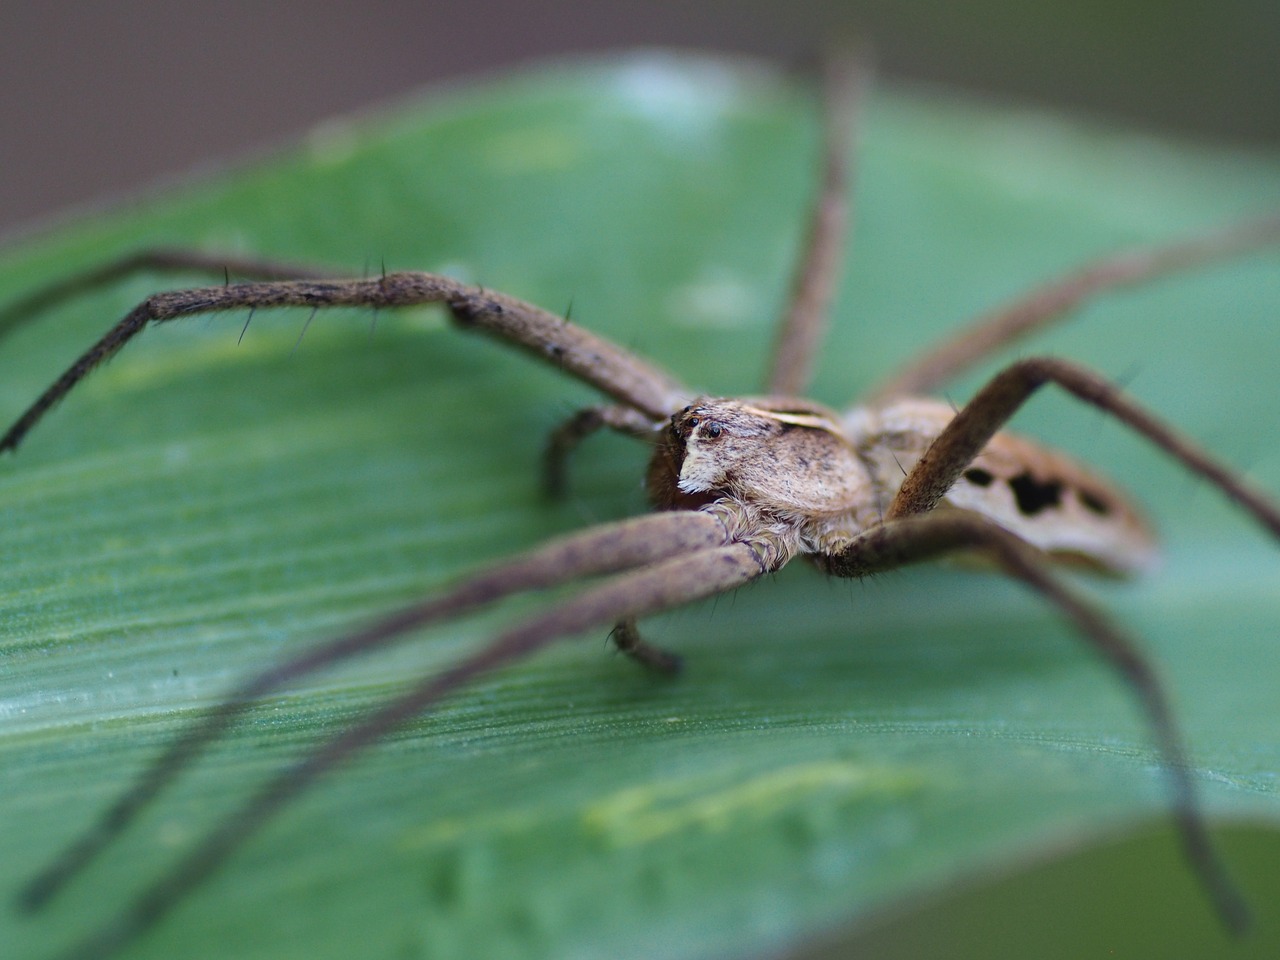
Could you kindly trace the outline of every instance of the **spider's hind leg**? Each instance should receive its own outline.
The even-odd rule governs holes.
[[[1248,924],[1248,911],[1215,854],[1186,762],[1184,748],[1160,680],[1137,646],[1094,608],[1064,588],[1050,572],[1046,555],[993,521],[965,511],[933,509],[1011,415],[1040,387],[1050,382],[1117,418],[1193,472],[1214,484],[1276,537],[1280,537],[1280,505],[1247,485],[1232,471],[1123,394],[1115,385],[1090,370],[1058,359],[1039,357],[1016,362],[994,377],[945,427],[909,472],[887,510],[884,523],[865,532],[840,554],[822,560],[831,573],[852,578],[961,551],[978,551],[996,562],[1006,574],[1026,584],[1059,609],[1075,625],[1077,632],[1130,686],[1150,721],[1173,791],[1176,820],[1188,861],[1228,927],[1238,932]]]
[[[864,402],[875,404],[896,397],[930,392],[994,353],[1033,333],[1069,318],[1083,305],[1114,290],[1155,280],[1162,276],[1203,268],[1220,261],[1280,242],[1280,212],[1232,225],[1163,246],[1129,249],[1102,258],[1037,287],[975,319],[946,340],[916,356],[901,369],[864,394]]]
[[[890,520],[926,513],[934,508],[982,448],[1034,392],[1046,384],[1055,383],[1074,396],[1110,414],[1153,443],[1192,472],[1212,483],[1274,536],[1280,539],[1280,504],[1248,485],[1233,471],[1193,442],[1126,396],[1116,385],[1086,367],[1051,357],[1031,357],[1010,365],[990,380],[937,437],[904,480],[885,516]]]
[[[1217,856],[1187,761],[1184,744],[1160,678],[1140,648],[1094,605],[1078,597],[1053,575],[1046,554],[984,517],[965,511],[945,511],[888,521],[861,534],[839,554],[819,559],[822,566],[835,576],[858,577],[962,552],[977,551],[994,561],[1004,573],[1026,585],[1052,605],[1072,624],[1078,636],[1111,666],[1132,691],[1149,722],[1172,791],[1173,815],[1189,866],[1202,885],[1222,921],[1232,932],[1242,933],[1251,923],[1248,907]]]

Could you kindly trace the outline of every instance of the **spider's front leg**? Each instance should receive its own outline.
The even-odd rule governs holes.
[[[560,539],[471,576],[421,602],[270,669],[249,680],[163,752],[101,820],[24,889],[23,904],[30,910],[42,906],[133,820],[144,807],[259,697],[291,680],[385,646],[426,625],[452,619],[518,592],[556,587],[584,576],[606,578],[528,617],[439,673],[426,677],[352,727],[309,752],[298,763],[272,779],[233,816],[223,820],[184,857],[136,897],[127,909],[65,956],[102,960],[150,929],[218,869],[225,859],[318,779],[475,679],[525,658],[563,638],[611,622],[625,622],[738,587],[785,563],[790,553],[767,532],[757,529],[731,508],[713,505],[702,511],[664,513],[592,529]]]
[[[1114,668],[1135,693],[1151,725],[1173,791],[1175,820],[1188,862],[1205,889],[1225,925],[1234,932],[1243,932],[1250,923],[1249,909],[1216,855],[1187,765],[1185,748],[1162,684],[1138,646],[1094,606],[1075,595],[1054,576],[1045,554],[987,518],[965,511],[949,510],[888,521],[863,533],[838,554],[817,558],[820,565],[835,576],[859,578],[882,571],[962,552],[979,552],[994,561],[1004,573],[1030,587],[1074,625],[1079,636]]]
[[[267,669],[243,682],[198,723],[188,728],[99,819],[23,890],[21,900],[25,909],[39,909],[135,820],[165,786],[173,781],[244,713],[271,693],[299,679],[360,656],[366,656],[406,637],[410,631],[458,618],[517,593],[542,590],[578,580],[650,566],[669,559],[723,546],[731,538],[722,520],[702,511],[682,514],[664,513],[597,527],[558,539],[466,578],[438,594],[356,632],[339,637]]]
[[[218,870],[226,859],[316,781],[380,740],[437,705],[441,700],[482,676],[526,658],[565,637],[606,623],[628,620],[737,588],[774,568],[766,559],[776,554],[776,545],[748,530],[737,530],[730,517],[708,511],[695,518],[680,517],[680,524],[699,527],[701,532],[675,550],[665,550],[647,534],[635,536],[636,527],[616,538],[622,527],[600,528],[615,540],[612,559],[595,567],[614,568],[626,561],[662,555],[666,558],[624,572],[580,592],[494,637],[490,642],[441,672],[424,678],[350,728],[318,746],[269,781],[231,816],[222,820],[183,857],[134,899],[129,907],[67,955],[68,960],[105,959],[155,926],[179,903]],[[422,623],[411,610],[376,623],[352,638],[377,637],[380,643]],[[591,557],[580,553],[586,534],[562,541],[559,549],[570,566],[591,565]],[[60,883],[69,875],[55,866],[53,878]],[[669,524],[674,513],[647,519]],[[69,872],[77,872],[84,861],[76,861]],[[535,575],[540,564],[534,563],[528,571]],[[163,757],[158,770],[167,775]],[[184,752],[186,740],[174,746]]]
[[[258,280],[277,280],[320,279],[333,273],[313,267],[263,258],[168,247],[141,249],[39,288],[0,307],[0,339],[42,314],[70,300],[141,274],[203,274],[212,277],[222,275],[230,285],[230,278]]]
[[[0,451],[15,450],[29,431],[93,370],[120,350],[148,325],[233,309],[252,310],[303,306],[312,310],[334,307],[396,308],[441,303],[461,327],[483,333],[520,348],[602,392],[619,403],[655,419],[664,418],[681,405],[690,392],[664,371],[618,346],[530,303],[428,273],[402,272],[364,280],[305,280],[249,283],[188,289],[153,295],[140,303],[66,369],[0,438]]]

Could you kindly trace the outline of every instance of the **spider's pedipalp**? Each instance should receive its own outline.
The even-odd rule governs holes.
[[[472,681],[525,658],[559,640],[594,627],[654,613],[735,588],[768,571],[759,558],[763,550],[747,540],[721,546],[694,550],[612,578],[495,637],[490,643],[372,712],[366,719],[311,751],[297,764],[268,781],[237,813],[225,820],[178,863],[142,892],[121,916],[70,951],[64,958],[106,958],[155,925],[178,903],[213,874],[232,853],[309,786],[365,748],[420,716],[448,695]],[[397,616],[373,625],[369,631],[397,635],[407,628]]]
[[[1132,689],[1152,729],[1173,792],[1175,820],[1187,860],[1228,929],[1240,934],[1250,925],[1249,909],[1215,852],[1187,764],[1187,754],[1163,685],[1139,647],[1094,606],[1078,597],[1055,578],[1044,554],[987,518],[965,511],[949,510],[891,520],[860,535],[840,553],[818,559],[821,566],[836,577],[860,577],[961,552],[976,552],[995,562],[1003,572],[1031,588],[1052,605],[1076,628],[1076,634],[1107,662]]]
[[[649,440],[666,421],[662,419],[652,419],[630,407],[613,405],[587,407],[577,412],[550,434],[544,453],[543,470],[543,487],[548,496],[555,499],[563,496],[567,488],[567,461],[580,443],[598,430],[607,429],[632,437]]]
[[[616,624],[610,638],[617,650],[645,668],[669,677],[679,674],[683,668],[683,660],[680,655],[647,642],[641,635],[635,618],[626,618]]]

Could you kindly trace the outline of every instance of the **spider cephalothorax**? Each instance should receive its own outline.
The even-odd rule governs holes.
[[[841,430],[835,414],[814,404],[799,409],[795,401],[744,400],[700,398],[672,418],[670,428],[658,442],[649,473],[650,496],[659,509],[694,509],[724,498],[753,508],[760,520],[783,525],[789,532],[789,555],[833,550],[875,519],[866,512],[872,507],[871,480],[857,452]]]

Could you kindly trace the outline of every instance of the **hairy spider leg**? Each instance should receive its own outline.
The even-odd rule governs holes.
[[[1004,571],[1054,600],[1092,644],[1135,690],[1155,733],[1174,790],[1175,818],[1189,863],[1229,928],[1239,931],[1246,925],[1248,912],[1216,856],[1188,769],[1185,750],[1158,676],[1137,647],[1095,613],[1085,616],[1078,612],[1079,601],[1058,599],[1043,554],[984,519],[957,519],[953,512],[931,513],[964,470],[1012,415],[1041,387],[1052,382],[1121,421],[1191,471],[1212,483],[1280,540],[1280,507],[1190,440],[1132,401],[1115,385],[1084,367],[1054,358],[1037,357],[1016,362],[992,378],[948,424],[909,471],[885,513],[885,524],[868,532],[838,558],[821,561],[824,567],[841,576],[860,576],[886,565],[899,565],[974,546],[991,555]]]
[[[320,279],[333,274],[311,266],[237,255],[213,254],[178,248],[157,247],[139,250],[81,273],[59,279],[0,308],[0,338],[4,338],[39,315],[75,298],[141,273],[175,274],[194,273],[224,276],[229,281],[230,275],[257,280]]]
[[[1266,495],[1250,487],[1231,470],[1192,441],[1128,398],[1118,386],[1080,365],[1050,357],[1035,357],[1017,361],[992,378],[944,429],[904,480],[885,515],[888,520],[920,514],[933,509],[976,455],[1032,394],[1045,385],[1053,382],[1081,400],[1115,417],[1194,473],[1210,482],[1280,540],[1280,507]]]
[[[1157,678],[1129,642],[1092,609],[1061,590],[1037,550],[986,520],[952,512],[925,515],[999,426],[1042,382],[1055,382],[1114,413],[1249,509],[1275,533],[1280,511],[1165,426],[1107,405],[1119,392],[1090,373],[1099,387],[1076,390],[1061,376],[1011,368],[995,399],[978,404],[985,391],[940,435],[894,499],[888,523],[863,533],[841,554],[821,562],[837,575],[860,575],[962,549],[981,549],[1060,608],[1138,691],[1168,763],[1188,854],[1229,924],[1244,917],[1233,890],[1216,865],[1194,797],[1181,746]],[[638,436],[662,422],[692,394],[663,371],[535,306],[430,274],[389,274],[376,281],[258,283],[156,295],[143,302],[87,352],[0,439],[0,450],[15,449],[27,431],[89,372],[151,322],[240,307],[357,305],[374,307],[443,302],[458,323],[514,343],[602,391],[618,404],[599,408],[576,428],[562,429],[560,460],[582,437],[603,425]],[[1080,302],[1101,292],[1223,257],[1280,239],[1280,217],[1273,217],[1174,245],[1108,257],[997,310],[890,379],[872,394],[880,399],[920,390],[940,382],[1019,337],[1059,319]],[[804,255],[799,266],[769,383],[779,393],[806,382],[834,284],[848,175],[844,152],[856,97],[856,73],[828,72],[827,136],[823,178]],[[406,707],[408,694],[274,782],[140,901],[120,925],[104,932],[86,948],[114,947],[146,928],[212,871],[249,833],[313,779],[391,728],[385,725],[360,740],[358,732]],[[0,315],[0,336],[34,311],[138,270],[222,269],[225,265],[250,276],[317,277],[315,270],[172,251],[139,253],[30,296]],[[406,630],[405,612],[259,676],[240,689],[284,680],[369,648],[367,638]],[[556,639],[548,634],[529,648],[507,654],[503,639],[414,691],[430,698],[446,695],[438,686],[486,655],[495,658],[475,669],[478,674]],[[706,590],[670,601],[669,606],[750,580],[762,570],[759,551],[750,551],[757,567],[753,574],[744,556],[726,557],[744,579],[718,589],[713,575],[681,589]],[[617,578],[542,618],[547,623],[616,586],[622,595],[657,570],[646,568]],[[616,615],[621,646],[635,648],[634,620],[649,608],[617,607]],[[235,695],[221,707],[228,715],[209,724],[228,723],[243,709]],[[668,567],[703,559],[715,551],[703,550],[658,565]],[[850,123],[840,134],[841,115]]]
[[[594,528],[558,539],[469,576],[437,594],[363,630],[343,636],[277,664],[240,684],[217,706],[173,742],[101,817],[23,888],[19,900],[25,910],[41,909],[137,818],[157,795],[229,728],[234,721],[272,691],[308,675],[380,649],[405,636],[406,632],[457,618],[517,593],[545,589],[581,579],[647,566],[672,557],[723,545],[728,540],[723,522],[710,513],[656,514]]]
[[[904,367],[862,394],[860,402],[876,406],[894,397],[928,393],[995,352],[1032,333],[1071,317],[1079,307],[1113,290],[1148,282],[1161,276],[1190,271],[1257,249],[1280,243],[1280,212],[1262,218],[1230,225],[1170,244],[1114,253],[1087,264],[1066,275],[1054,279],[981,316],[930,349],[912,358]]]
[[[766,391],[772,394],[801,394],[808,386],[815,354],[827,325],[831,301],[842,265],[849,219],[849,186],[858,111],[871,75],[866,51],[853,45],[837,50],[824,61],[822,89],[823,94],[821,179],[809,213],[806,238],[794,268],[787,305],[778,323]],[[645,419],[644,412],[625,406],[593,406],[575,413],[553,434],[547,448],[544,466],[545,488],[550,496],[562,496],[566,489],[567,461],[578,445],[601,428],[646,439],[678,408],[669,409],[662,417]],[[619,648],[631,653],[639,639],[634,627],[620,624],[616,636],[627,640]],[[663,653],[659,661],[672,655]]]
[[[27,433],[84,378],[150,324],[234,309],[261,309],[292,306],[319,308],[346,306],[384,308],[442,303],[459,325],[511,343],[620,402],[658,420],[680,406],[691,392],[658,367],[615,345],[540,308],[511,297],[467,285],[447,277],[421,272],[399,272],[367,280],[267,281],[159,293],[146,298],[84,353],[18,418],[0,440],[0,452],[15,450]]]
[[[777,328],[765,392],[776,395],[801,395],[810,385],[814,358],[828,323],[830,308],[849,237],[851,167],[857,152],[855,144],[858,110],[869,84],[870,66],[864,51],[849,48],[826,60],[824,72],[823,150],[819,188],[810,212],[805,244],[795,267],[788,306]]]
[[[1074,626],[1077,632],[1121,677],[1133,690],[1156,736],[1156,745],[1173,791],[1175,822],[1187,860],[1227,928],[1238,935],[1250,925],[1250,911],[1215,851],[1186,761],[1185,748],[1161,681],[1140,648],[1095,607],[1073,594],[1053,575],[1043,553],[990,520],[966,511],[942,511],[893,519],[858,536],[841,554],[820,559],[820,565],[836,576],[857,578],[962,551],[977,551],[992,559],[1007,576],[1022,582],[1058,609]]]
[[[65,960],[103,960],[153,927],[198,886],[210,877],[237,848],[320,778],[378,740],[422,715],[445,697],[479,677],[526,658],[557,641],[593,627],[650,614],[736,588],[775,568],[761,559],[772,554],[771,543],[739,539],[722,546],[697,549],[616,576],[498,635],[474,654],[460,659],[442,673],[429,675],[399,697],[372,712],[362,722],[313,749],[299,762],[270,780],[235,813],[210,832],[189,853],[142,892],[118,919],[97,930],[65,955]],[[407,629],[399,614],[366,628],[366,634],[398,634]],[[719,519],[714,526],[725,531]]]

